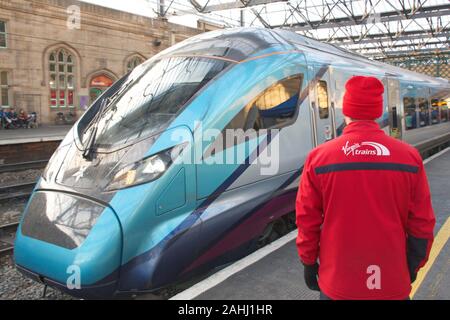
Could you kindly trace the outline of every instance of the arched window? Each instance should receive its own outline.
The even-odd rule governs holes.
[[[60,108],[69,107],[74,107],[74,95],[75,85],[74,62],[75,58],[72,54],[64,49],[59,49],[51,52],[49,55],[49,76],[50,98],[50,106],[53,108],[62,107]]]
[[[135,57],[130,58],[127,63],[127,72],[129,72],[139,65],[143,62],[143,60],[142,58],[138,56],[133,56]]]

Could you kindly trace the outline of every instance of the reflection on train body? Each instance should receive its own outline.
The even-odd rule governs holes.
[[[404,113],[405,125],[405,129],[408,130],[437,124],[447,122],[449,118],[449,111],[446,99],[431,99],[431,109],[429,106],[429,102],[428,98],[420,97],[415,97],[405,96],[403,99]]]

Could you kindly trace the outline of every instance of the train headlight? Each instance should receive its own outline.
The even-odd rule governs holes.
[[[157,179],[162,176],[179,155],[186,144],[182,144],[169,149],[126,166],[119,170],[114,176],[105,190],[110,191],[121,189],[132,186],[150,182]]]

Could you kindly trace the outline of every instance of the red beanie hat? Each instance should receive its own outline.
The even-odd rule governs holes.
[[[345,86],[346,90],[343,100],[343,114],[354,119],[361,120],[373,120],[380,117],[383,112],[383,99],[384,87],[382,82],[374,77],[354,76],[348,80]]]

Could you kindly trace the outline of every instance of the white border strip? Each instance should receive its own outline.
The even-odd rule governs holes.
[[[191,300],[227,279],[234,274],[251,265],[260,260],[264,257],[291,241],[297,237],[297,230],[295,230],[282,237],[247,256],[225,268],[185,290],[170,298],[170,300]]]
[[[430,157],[424,160],[423,163],[426,164],[431,161],[445,153],[449,151],[450,149],[450,147],[448,147],[444,149]]]

